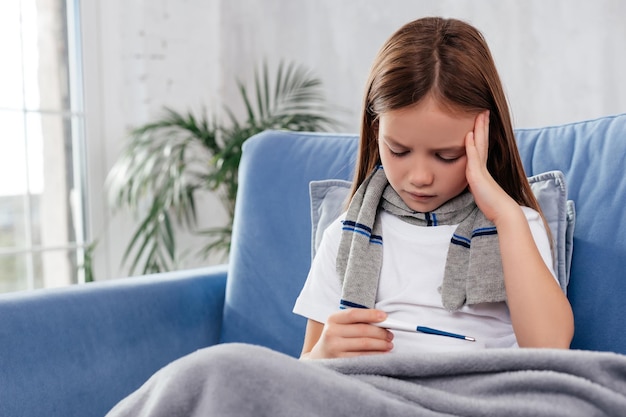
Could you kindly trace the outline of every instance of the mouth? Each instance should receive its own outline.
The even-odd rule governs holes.
[[[410,199],[411,199],[418,202],[424,202],[429,201],[437,196],[435,196],[435,195],[422,193],[418,193],[408,192],[409,191],[406,192]]]

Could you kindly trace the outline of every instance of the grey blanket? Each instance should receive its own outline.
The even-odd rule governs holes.
[[[201,350],[176,361],[159,371],[137,391],[118,404],[107,416],[114,417],[298,416],[357,416],[361,417],[402,416],[626,416],[626,356],[612,353],[542,349],[499,349],[459,353],[435,353],[407,355],[380,355],[346,359],[301,361],[264,348],[239,344],[226,344]]]

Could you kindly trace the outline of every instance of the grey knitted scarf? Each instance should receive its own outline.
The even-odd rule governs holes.
[[[422,226],[452,225],[458,224],[449,246],[443,281],[440,291],[444,308],[450,311],[455,311],[466,305],[488,302],[497,302],[506,300],[499,246],[496,228],[477,207],[471,194],[466,192],[445,203],[435,211],[423,213],[411,211],[389,184],[383,169],[380,165],[360,186],[351,200],[344,222],[337,258],[337,270],[343,285],[340,307],[374,308],[383,256],[382,230],[378,214],[380,210],[388,211],[406,222]]]

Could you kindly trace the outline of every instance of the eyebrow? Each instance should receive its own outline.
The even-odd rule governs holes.
[[[382,137],[383,141],[387,143],[387,145],[398,147],[406,149],[411,149],[408,147],[400,143],[394,139],[388,136],[382,135]]]
[[[433,149],[434,151],[439,152],[465,152],[465,146],[453,146],[451,147],[443,148]]]
[[[439,148],[432,149],[432,151],[437,152],[465,152],[465,148],[464,144],[459,146],[454,146]],[[382,139],[389,145],[395,146],[407,149],[410,148],[398,142],[392,138],[384,135],[383,134]]]

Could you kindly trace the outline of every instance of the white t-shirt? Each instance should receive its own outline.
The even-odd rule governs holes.
[[[505,302],[497,303],[486,303],[463,307],[454,313],[444,309],[438,289],[442,284],[448,248],[456,225],[425,227],[408,224],[393,215],[383,211],[381,216],[383,239],[383,259],[375,308],[386,311],[388,318],[473,337],[476,342],[441,336],[401,331],[394,331],[394,352],[417,351],[472,350],[486,348],[517,346],[508,308]],[[343,215],[326,229],[305,284],[295,304],[293,312],[324,324],[328,316],[338,310],[342,288],[340,279],[336,271],[336,258],[342,230]],[[551,249],[542,218],[535,210],[523,208],[536,244],[545,262],[554,276]]]

